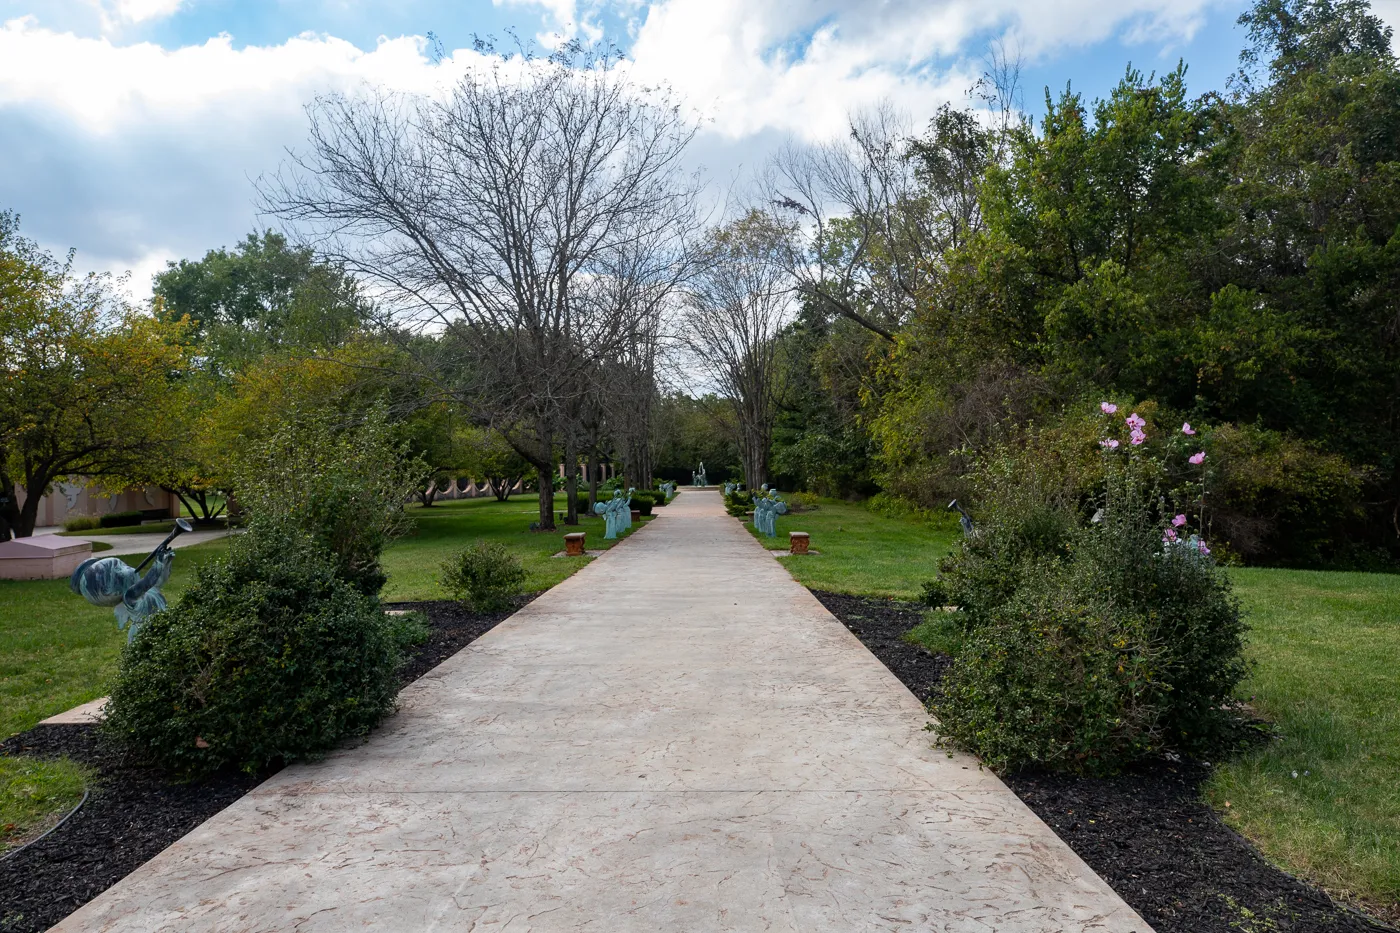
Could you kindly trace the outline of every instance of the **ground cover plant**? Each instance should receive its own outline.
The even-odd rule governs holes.
[[[811,535],[810,547],[821,553],[779,558],[798,581],[812,589],[834,592],[894,597],[911,601],[918,598],[923,583],[936,572],[938,562],[949,554],[961,536],[954,519],[930,521],[926,516],[908,515],[892,518],[881,515],[862,504],[830,499],[817,499],[818,509],[777,516],[775,539],[758,534],[747,521],[746,528],[769,550],[787,552],[789,531],[806,531]]]

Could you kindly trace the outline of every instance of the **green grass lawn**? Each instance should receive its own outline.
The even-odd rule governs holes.
[[[857,504],[823,498],[816,510],[779,516],[776,523],[777,537],[770,539],[757,533],[749,522],[746,527],[767,549],[787,551],[789,531],[806,531],[811,535],[810,546],[817,554],[787,556],[780,559],[798,581],[809,588],[856,595],[884,596],[910,600],[918,598],[923,583],[936,577],[938,562],[952,550],[961,534],[956,524],[936,525],[915,518],[885,517]]]
[[[481,539],[503,543],[522,560],[527,576],[524,587],[527,592],[548,589],[569,576],[593,558],[569,559],[552,557],[564,549],[563,534],[573,531],[585,531],[588,550],[605,550],[618,542],[604,540],[604,520],[595,516],[584,516],[576,529],[559,524],[556,532],[531,532],[528,525],[538,519],[538,499],[532,495],[499,503],[489,498],[437,502],[433,507],[411,506],[408,511],[417,526],[414,534],[396,541],[384,553],[383,563],[389,579],[382,596],[387,601],[410,601],[448,598],[439,583],[440,566],[450,553]],[[562,505],[562,497],[556,496],[556,506]],[[643,517],[642,524],[655,519]]]
[[[0,757],[0,851],[25,843],[45,831],[80,801],[88,775],[86,769],[68,759],[47,761],[25,758]]]
[[[1208,788],[1208,797],[1234,827],[1250,838],[1275,862],[1339,895],[1374,905],[1394,917],[1400,914],[1400,575],[1244,569],[1232,573],[1251,625],[1249,655],[1256,667],[1240,691],[1260,713],[1277,725],[1280,740],[1221,765]]]

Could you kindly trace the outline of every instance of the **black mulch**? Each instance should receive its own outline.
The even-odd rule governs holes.
[[[48,929],[271,775],[221,774],[197,784],[181,783],[137,761],[107,741],[95,725],[76,726],[40,726],[0,742],[0,754],[53,758],[65,755],[92,768],[98,776],[87,803],[56,832],[0,862],[0,933],[37,933]],[[387,609],[416,609],[426,614],[432,634],[400,670],[401,684],[410,683],[495,626],[515,610],[479,615],[465,612],[452,602],[386,604]],[[521,597],[520,606],[534,597]]]
[[[1200,796],[1199,787],[1208,774],[1208,766],[1193,762],[1154,761],[1113,779],[1095,779],[1028,771],[1004,778],[1009,787],[1158,932],[1163,933],[1343,933],[1393,933],[1392,928],[1375,923],[1333,902],[1326,894],[1268,864],[1247,841],[1226,826]],[[818,599],[921,700],[928,700],[951,661],[904,640],[901,636],[922,619],[922,607],[906,603],[815,592]]]

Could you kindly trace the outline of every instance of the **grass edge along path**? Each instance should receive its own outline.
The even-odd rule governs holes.
[[[1255,666],[1239,693],[1278,730],[1276,741],[1220,763],[1205,788],[1207,798],[1231,826],[1251,840],[1270,860],[1341,899],[1358,903],[1390,922],[1400,922],[1400,575],[1246,568],[1230,571],[1250,624],[1248,655]]]
[[[769,538],[754,530],[751,520],[744,521],[749,532],[769,551],[788,551],[790,531],[808,531],[813,554],[778,557],[797,581],[810,589],[852,595],[887,597],[911,601],[919,598],[923,583],[936,577],[939,561],[950,553],[962,534],[953,518],[947,523],[931,523],[914,516],[885,517],[860,504],[822,498],[814,510],[780,515],[776,522],[777,537]]]

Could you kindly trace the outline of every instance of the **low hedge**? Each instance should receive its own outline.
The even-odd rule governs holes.
[[[110,513],[100,516],[99,525],[104,528],[121,527],[126,527],[140,525],[144,517],[143,511],[132,510],[128,511]]]

